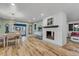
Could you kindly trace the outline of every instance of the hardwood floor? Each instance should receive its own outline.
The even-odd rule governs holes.
[[[61,47],[48,43],[42,40],[36,39],[38,38],[30,37],[25,41],[24,41],[22,45],[20,44],[19,43],[19,47],[17,47],[14,45],[7,47],[5,49],[1,47],[0,50],[0,55],[5,56],[79,56],[79,44],[74,43],[70,42],[67,43],[69,44],[64,45],[66,46]]]

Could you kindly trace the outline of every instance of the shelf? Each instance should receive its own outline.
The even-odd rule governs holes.
[[[53,26],[45,26],[42,28],[58,28],[60,26],[56,25],[51,25]]]

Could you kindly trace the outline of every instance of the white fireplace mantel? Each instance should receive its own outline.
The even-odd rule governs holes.
[[[52,43],[56,45],[62,46],[66,44],[67,40],[66,36],[67,38],[67,27],[68,29],[67,25],[67,21],[66,14],[62,12],[59,13],[54,15],[46,18],[46,19],[43,20],[43,40],[47,41],[48,42]],[[46,37],[47,33],[45,32],[49,31],[54,32],[54,40],[52,40]],[[47,23],[47,19],[51,18],[52,16],[53,18],[53,25],[48,26]]]

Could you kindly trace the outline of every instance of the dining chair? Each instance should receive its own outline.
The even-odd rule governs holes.
[[[0,42],[2,42],[4,49],[5,47],[5,35],[0,35]]]

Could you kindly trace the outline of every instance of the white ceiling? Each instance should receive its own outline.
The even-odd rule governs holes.
[[[21,20],[24,21],[28,21],[26,20],[30,21],[34,21],[42,19],[41,18],[46,18],[44,17],[50,16],[56,13],[61,12],[62,12],[62,11],[66,13],[68,21],[79,20],[79,4],[77,3],[62,3],[64,4],[60,3],[15,3],[16,7],[16,15],[15,13],[16,18]],[[9,6],[10,8],[10,3],[0,3],[0,14],[1,16],[0,17],[11,18],[13,17],[11,16]],[[41,13],[43,16],[41,17]]]

